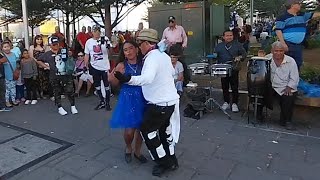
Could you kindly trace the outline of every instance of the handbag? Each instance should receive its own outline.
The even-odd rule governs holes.
[[[17,67],[14,71],[12,64],[11,63],[5,54],[6,53],[2,53],[1,51],[1,53],[6,59],[12,71],[13,75],[13,80],[18,80],[20,76],[20,71]]]

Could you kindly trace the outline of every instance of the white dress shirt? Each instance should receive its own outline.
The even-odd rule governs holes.
[[[142,86],[142,91],[145,98],[149,103],[154,104],[158,104],[167,103],[179,99],[179,96],[175,87],[173,75],[176,74],[171,62],[171,58],[165,53],[156,49],[151,51],[146,55],[141,74],[140,76],[132,76],[130,81],[127,83],[131,85]]]
[[[292,57],[285,55],[283,61],[280,66],[277,66],[273,59],[272,58],[271,67],[271,80],[273,89],[280,95],[284,94],[283,90],[288,86],[288,87],[292,88],[292,92],[296,92],[297,90],[298,85],[299,81],[299,74],[297,66],[295,61]]]
[[[179,96],[175,87],[174,80],[173,76],[175,72],[171,62],[171,58],[165,53],[155,49],[146,54],[144,63],[141,74],[140,76],[132,76],[128,84],[133,85],[142,86],[142,90],[144,97],[148,103],[152,104],[156,104],[162,106],[167,106],[175,105],[174,111],[170,119],[170,125],[172,129],[173,142],[176,143],[178,142],[180,131],[180,121],[179,100]]]

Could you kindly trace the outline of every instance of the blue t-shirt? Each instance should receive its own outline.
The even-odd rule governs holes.
[[[282,31],[284,40],[292,43],[299,44],[304,40],[306,33],[307,22],[312,18],[313,14],[309,12],[305,13],[300,13],[295,16],[287,12],[280,16],[276,19],[276,29],[274,30],[280,30]]]
[[[8,62],[4,64],[5,74],[6,81],[7,80],[13,80],[13,72]],[[10,62],[13,68],[14,71],[17,67],[17,61],[18,59],[14,53],[9,53],[11,54],[5,54],[8,59]]]

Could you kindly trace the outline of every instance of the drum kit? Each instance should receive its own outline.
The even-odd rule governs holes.
[[[209,80],[210,86],[206,88],[210,89],[209,90],[209,94],[207,99],[204,104],[206,108],[207,111],[213,111],[215,106],[216,105],[230,120],[231,118],[230,114],[226,111],[227,110],[222,109],[221,105],[217,102],[213,95],[214,88],[213,85],[213,80],[216,78],[227,77],[232,74],[231,73],[232,67],[230,64],[215,64],[205,62],[201,62],[199,63],[189,64],[188,68],[191,72],[192,75],[197,76],[210,76],[210,82]],[[197,88],[197,84],[192,82],[191,82],[186,86],[193,89]],[[210,55],[206,57],[209,58],[213,58],[217,56],[211,55]]]
[[[263,99],[265,95],[266,91],[268,82],[270,82],[270,64],[271,60],[267,58],[261,57],[253,57],[248,61],[247,68],[247,84],[249,100],[248,107],[248,111],[250,103],[254,105],[254,117],[257,118],[257,106],[262,104],[258,102],[258,99]],[[217,102],[213,96],[214,87],[213,86],[213,80],[216,78],[226,77],[231,76],[232,66],[232,60],[224,64],[218,64],[203,62],[191,64],[188,67],[192,75],[197,76],[210,76],[210,86],[208,87],[209,91],[209,95],[205,103],[207,111],[212,111],[215,104],[230,120],[231,118],[229,113],[222,109],[221,105]],[[191,82],[186,86],[192,88],[197,88],[197,84],[192,82]],[[249,121],[249,115],[248,117],[248,123]],[[252,98],[254,100],[252,103]]]

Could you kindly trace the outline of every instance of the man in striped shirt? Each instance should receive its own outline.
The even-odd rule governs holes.
[[[302,0],[287,0],[285,6],[286,4],[287,11],[276,19],[276,33],[279,40],[283,45],[286,51],[286,54],[294,58],[296,62],[299,70],[303,62],[302,56],[302,52],[303,48],[302,43],[305,38],[306,33],[307,29],[307,22],[311,19],[316,17],[320,17],[320,13],[318,12],[313,13],[309,12],[300,12]]]

